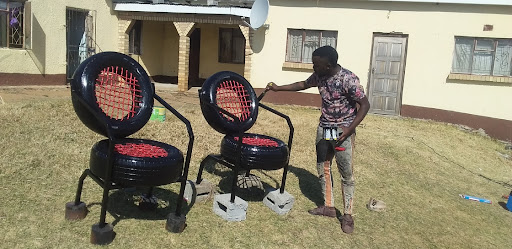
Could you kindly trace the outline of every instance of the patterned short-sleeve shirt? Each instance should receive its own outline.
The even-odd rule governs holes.
[[[338,127],[341,125],[347,127],[353,122],[357,112],[356,105],[356,101],[363,99],[366,96],[363,89],[360,84],[359,79],[355,74],[341,66],[341,70],[334,76],[319,77],[315,72],[306,80],[306,87],[318,87],[318,89],[322,98],[322,104],[320,122],[320,127]]]

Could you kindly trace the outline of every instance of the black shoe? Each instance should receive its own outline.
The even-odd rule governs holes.
[[[308,213],[315,215],[328,216],[326,217],[336,218],[336,210],[334,207],[320,206],[311,210],[308,210]]]
[[[349,214],[344,214],[341,218],[340,220],[341,224],[341,228],[344,233],[350,234],[353,232],[354,228],[354,222],[352,216]]]

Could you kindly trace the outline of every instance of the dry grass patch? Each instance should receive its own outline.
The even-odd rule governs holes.
[[[174,210],[179,184],[160,187],[156,194],[162,199],[159,209],[152,213],[141,213],[134,204],[140,192],[112,191],[107,221],[114,223],[117,237],[110,246],[116,248],[345,248],[508,248],[512,243],[512,212],[508,212],[500,204],[502,194],[508,194],[512,188],[512,161],[503,157],[512,153],[504,149],[504,144],[486,137],[462,131],[455,126],[426,121],[369,115],[357,131],[355,166],[356,181],[355,232],[349,236],[342,233],[338,222],[333,219],[310,216],[306,211],[321,201],[315,166],[314,139],[319,111],[313,108],[271,105],[280,111],[290,116],[295,128],[295,133],[286,190],[296,198],[294,207],[287,215],[279,216],[262,204],[260,195],[244,196],[250,200],[246,220],[242,222],[228,222],[213,214],[211,201],[186,208],[188,228],[181,234],[170,234],[164,229],[166,214]],[[2,198],[0,206],[0,238],[3,248],[93,248],[89,243],[90,226],[99,220],[101,188],[89,178],[84,182],[83,200],[90,205],[90,214],[83,221],[71,222],[64,220],[64,204],[73,200],[79,175],[88,167],[89,152],[93,144],[103,138],[89,130],[78,120],[68,97],[50,100],[7,102],[0,106],[0,191]],[[192,122],[195,138],[189,179],[195,179],[201,160],[209,154],[218,152],[222,135],[212,129],[203,118],[197,99],[177,94],[161,94],[177,109]],[[172,144],[185,152],[188,139],[185,126],[169,113],[164,123],[150,122],[133,137],[149,138]],[[257,124],[249,131],[274,136],[286,141],[288,135],[286,121],[261,109]],[[230,170],[217,165],[204,172],[204,178],[219,185],[219,192],[229,192]],[[282,170],[255,172],[267,187],[279,187]],[[367,211],[365,205],[370,196],[385,201],[387,205],[386,212],[378,213]],[[457,194],[469,194],[493,200],[493,204],[484,204],[461,199]],[[335,198],[339,207],[341,203],[339,174],[335,173]]]

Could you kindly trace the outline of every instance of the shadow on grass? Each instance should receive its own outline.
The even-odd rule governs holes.
[[[503,208],[508,211],[512,211],[508,209],[506,205],[508,204],[505,202],[500,201],[500,202],[497,203]]]
[[[256,202],[263,201],[265,194],[265,189],[275,189],[279,188],[282,179],[276,179],[271,176],[267,174],[262,170],[253,169],[249,172],[251,177],[255,177],[251,172],[257,172],[264,176],[260,180],[258,184],[253,184],[258,186],[253,186],[245,188],[235,187],[235,195],[241,198],[246,201],[252,201]],[[221,193],[232,193],[233,189],[233,181],[235,176],[233,170],[226,166],[219,163],[213,158],[205,158],[204,164],[205,162],[204,170],[210,173],[221,177],[221,179],[217,185],[218,191]],[[245,170],[240,170],[238,175],[246,175],[247,171]],[[268,183],[270,180],[271,184]],[[214,182],[211,183],[215,184]]]
[[[322,192],[318,177],[310,172],[302,168],[300,168],[290,165],[289,168],[289,172],[295,175],[299,180],[299,187],[304,196],[313,202],[318,206],[323,205]]]
[[[153,194],[158,200],[158,205],[156,209],[152,210],[141,210],[138,205],[142,195],[147,193],[148,188],[133,188],[114,190],[110,192],[107,210],[115,219],[111,224],[114,226],[119,222],[124,219],[158,220],[163,220],[167,219],[168,215],[176,212],[178,194],[166,189],[155,187],[153,190]],[[192,206],[185,203],[182,207],[181,214],[186,215],[190,210]],[[101,207],[101,202],[94,202],[87,205],[88,208],[97,205]],[[100,214],[101,213],[96,214],[99,220]]]

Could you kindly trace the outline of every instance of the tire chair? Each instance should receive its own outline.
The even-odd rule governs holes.
[[[89,168],[84,170],[79,180],[75,200],[66,204],[65,218],[69,220],[77,220],[85,218],[88,212],[86,204],[80,200],[84,181],[87,175],[103,188],[103,195],[99,222],[92,226],[90,241],[94,244],[108,244],[113,241],[115,233],[111,224],[106,223],[106,214],[110,190],[125,188],[142,187],[147,187],[149,191],[139,204],[139,209],[153,209],[157,207],[156,198],[151,194],[154,187],[177,182],[181,183],[180,191],[175,212],[168,215],[166,225],[166,229],[171,232],[178,233],[182,232],[186,225],[186,216],[182,213],[183,195],[188,173],[194,137],[190,122],[155,93],[154,86],[146,72],[137,62],[127,55],[114,52],[104,52],[92,56],[81,63],[75,72],[71,85],[71,93],[74,110],[81,121],[93,131],[108,138],[95,143],[91,150]],[[161,142],[145,139],[127,138],[143,127],[148,121],[152,113],[154,98],[185,124],[188,132],[189,141],[185,160],[181,151],[175,147]]]
[[[249,176],[251,170],[273,170],[284,169],[279,190],[267,190],[263,202],[274,211],[279,214],[285,214],[290,210],[295,199],[285,191],[285,187],[290,151],[292,143],[294,130],[289,117],[259,102],[264,93],[258,98],[249,82],[243,77],[233,72],[223,71],[213,75],[206,80],[199,91],[200,104],[203,115],[210,126],[217,131],[225,135],[221,142],[220,154],[210,154],[201,163],[196,182],[192,184],[197,189],[201,189],[202,180],[202,172],[208,160],[212,159],[224,166],[233,170],[233,180],[231,184],[231,194],[216,195],[214,201],[214,212],[223,218],[230,221],[237,221],[244,220],[248,203],[236,196],[237,180],[241,171],[245,171],[245,177]],[[257,119],[259,106],[285,119],[289,127],[289,136],[287,144],[276,138],[260,134],[246,133],[254,124]]]

